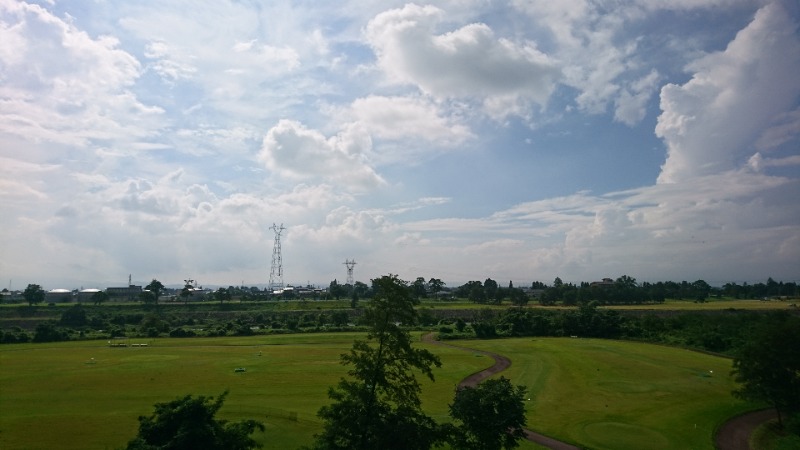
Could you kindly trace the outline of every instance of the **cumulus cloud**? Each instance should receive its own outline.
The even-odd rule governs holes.
[[[355,191],[363,191],[384,185],[385,181],[366,163],[366,155],[371,149],[371,138],[358,127],[347,128],[335,136],[327,138],[318,131],[307,128],[295,121],[283,120],[269,130],[264,138],[259,156],[269,170],[288,178],[298,180],[323,180],[340,186],[346,190]]]
[[[661,89],[661,107],[663,111],[659,117],[656,133],[667,145],[668,155],[658,179],[660,183],[684,181],[692,177],[718,173],[739,167],[751,156],[762,131],[793,109],[800,92],[800,40],[797,35],[797,24],[779,3],[771,3],[760,9],[750,24],[737,35],[724,51],[707,54],[691,63],[687,68],[692,72],[692,79],[682,85],[668,84]]]
[[[40,6],[19,2],[3,2],[0,6],[0,67],[3,73],[0,88],[0,131],[34,140],[49,141],[79,146],[93,140],[111,139],[130,140],[153,135],[164,112],[161,108],[145,105],[129,90],[140,75],[142,69],[135,57],[119,48],[119,40],[110,36],[91,37],[68,21],[62,20]]]
[[[367,97],[356,99],[345,113],[359,123],[377,138],[392,140],[420,139],[448,146],[456,145],[473,136],[468,127],[444,116],[436,105],[422,98],[410,97],[389,97],[372,95]]]
[[[436,30],[445,13],[436,7],[408,4],[402,8],[390,10],[377,15],[366,27],[366,37],[376,54],[381,68],[393,82],[415,85],[426,93],[439,98],[477,98],[494,107],[489,110],[497,117],[520,112],[507,105],[544,105],[561,75],[554,62],[543,53],[531,41],[516,42],[496,36],[490,27],[482,23],[474,23],[443,34],[437,34]]]

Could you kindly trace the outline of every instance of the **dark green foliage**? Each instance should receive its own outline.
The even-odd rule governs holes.
[[[372,281],[374,296],[361,321],[370,327],[366,340],[355,341],[350,352],[342,355],[342,363],[349,366],[350,380],[343,379],[327,393],[334,403],[320,408],[318,415],[324,422],[323,432],[317,436],[313,449],[427,449],[440,439],[439,429],[433,420],[422,413],[419,395],[421,388],[412,371],[416,369],[433,380],[432,367],[441,365],[438,357],[426,350],[412,348],[410,335],[402,325],[413,325],[418,318],[414,307],[417,303],[406,282],[391,274]]]
[[[81,304],[76,304],[66,310],[61,316],[60,320],[60,324],[73,327],[81,327],[86,326],[88,322],[87,315],[85,310]]]
[[[95,292],[92,296],[92,301],[95,305],[99,305],[109,300],[109,296],[107,292],[103,291],[97,291],[99,292]]]
[[[457,423],[450,430],[452,448],[460,450],[491,450],[510,449],[518,446],[518,440],[524,438],[524,428],[526,424],[525,409],[525,398],[526,388],[522,386],[513,386],[508,378],[486,380],[475,388],[463,387],[458,389],[454,401],[450,406],[450,415]]]
[[[190,395],[165,403],[158,403],[154,405],[155,412],[149,417],[139,416],[139,434],[127,444],[127,450],[187,450],[194,449],[217,450],[246,450],[261,447],[249,436],[257,430],[264,431],[264,425],[251,419],[233,423],[213,418],[221,407],[228,392],[226,392],[216,398],[201,396],[194,398]]]
[[[773,315],[759,327],[747,342],[738,350],[733,363],[733,373],[737,382],[742,383],[741,387],[734,392],[735,396],[743,399],[768,403],[778,411],[780,421],[781,413],[795,413],[800,411],[800,319],[785,314]]]
[[[69,335],[67,331],[57,327],[55,321],[46,321],[37,325],[33,339],[33,342],[52,342],[65,341],[69,340]]]
[[[142,299],[146,302],[151,301],[158,305],[158,300],[162,291],[166,288],[164,286],[158,279],[154,279],[144,288],[147,290],[142,292]],[[149,296],[145,295],[149,292]]]
[[[45,291],[37,284],[29,284],[23,292],[23,296],[30,306],[43,302],[45,298]]]

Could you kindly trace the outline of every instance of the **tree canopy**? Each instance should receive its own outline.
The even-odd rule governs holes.
[[[518,440],[524,438],[524,428],[526,423],[525,410],[525,387],[512,385],[509,379],[501,378],[487,380],[475,387],[462,387],[458,389],[454,401],[450,406],[450,416],[458,422],[451,432],[453,448],[469,450],[491,450],[510,449],[518,446]]]
[[[43,302],[45,298],[45,292],[40,285],[36,284],[28,284],[23,292],[23,296],[30,306]]]
[[[139,417],[139,430],[137,436],[128,443],[126,450],[181,450],[185,449],[226,450],[247,450],[262,447],[249,436],[257,430],[264,431],[264,425],[251,419],[233,423],[213,418],[221,407],[227,395],[227,391],[215,399],[211,397],[199,396],[194,398],[190,395],[165,403],[156,403],[153,415]]]
[[[740,388],[734,391],[734,395],[742,399],[768,403],[778,411],[780,421],[781,413],[800,413],[800,352],[798,348],[800,341],[800,318],[779,313],[759,326],[750,338],[738,351],[733,362],[733,373],[737,382],[742,383]]]
[[[162,291],[166,288],[158,279],[154,279],[144,288],[151,293],[153,300],[156,305],[158,304],[158,300]]]

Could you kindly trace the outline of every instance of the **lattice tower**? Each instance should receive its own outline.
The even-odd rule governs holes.
[[[273,230],[275,235],[273,249],[270,275],[269,284],[270,292],[280,291],[284,288],[281,245],[280,240],[281,234],[285,229],[282,223],[279,228],[273,222],[273,226],[269,228]]]
[[[353,274],[354,270],[354,266],[356,265],[356,261],[354,260],[349,260],[345,259],[347,260],[342,264],[345,264],[347,268],[347,284],[351,286],[354,286],[354,278]]]

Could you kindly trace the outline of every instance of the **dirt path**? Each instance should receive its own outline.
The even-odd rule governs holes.
[[[495,363],[490,367],[470,375],[463,379],[458,385],[462,387],[475,387],[482,381],[493,375],[503,371],[511,366],[511,359],[496,353],[483,351],[444,343],[434,339],[434,333],[429,333],[422,336],[423,341],[439,345],[476,353],[494,358]],[[523,429],[525,435],[528,440],[553,450],[580,450],[580,448],[527,429]]]
[[[750,450],[749,441],[750,436],[755,429],[760,425],[770,420],[777,419],[777,414],[774,409],[767,409],[748,413],[732,418],[720,427],[715,437],[715,447],[719,450]]]

